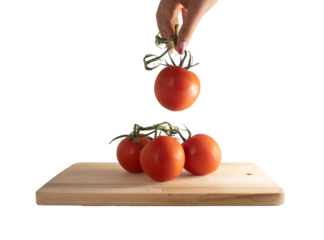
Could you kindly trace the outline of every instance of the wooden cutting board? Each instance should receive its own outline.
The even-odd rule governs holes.
[[[157,182],[151,179],[145,173],[134,174],[126,172],[118,163],[78,163],[71,166],[53,178],[36,192],[36,202],[40,205],[86,205],[107,206],[111,205],[132,206],[230,206],[282,205],[284,201],[284,193],[283,189],[258,167],[252,163],[230,163],[226,162],[221,164],[218,170],[211,174],[203,176],[196,176],[191,174],[184,170],[177,178],[167,182]]]

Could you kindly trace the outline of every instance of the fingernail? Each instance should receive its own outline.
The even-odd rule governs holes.
[[[180,42],[176,45],[178,45],[178,52],[181,56],[183,54],[186,48],[187,44],[186,42],[181,42],[183,41]]]

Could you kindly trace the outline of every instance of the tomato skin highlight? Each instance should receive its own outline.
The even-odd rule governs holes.
[[[140,157],[140,162],[143,169],[146,174],[151,178],[157,181],[167,181],[175,178],[182,172],[185,162],[185,154],[180,142],[172,137],[168,136],[158,136],[148,143],[146,145],[141,152]]]
[[[205,175],[213,172],[217,170],[221,162],[221,151],[219,146],[215,140],[209,136],[204,134],[197,134],[187,140],[182,144],[185,154],[185,164],[184,168],[189,172],[196,175]]]
[[[188,108],[195,102],[199,95],[201,88],[199,78],[192,72],[185,69],[181,67],[175,66],[168,66],[161,70],[156,79],[154,87],[155,95],[160,104],[165,108],[172,111],[180,111],[184,110]]]
[[[118,161],[123,168],[127,171],[133,173],[139,173],[143,172],[143,170],[140,164],[140,153],[138,148],[138,144],[134,140],[130,140],[126,138],[119,143],[119,144],[117,148],[117,157]],[[147,138],[141,138],[140,141],[141,143],[146,144],[151,141]],[[144,146],[145,145],[140,145],[141,152]]]

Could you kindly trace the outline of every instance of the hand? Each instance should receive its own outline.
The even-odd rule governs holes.
[[[191,37],[199,22],[205,13],[208,12],[217,1],[218,0],[161,0],[156,14],[157,24],[161,35],[164,39],[166,37],[163,28],[167,34],[171,33],[170,38],[173,38],[175,35],[175,31],[174,27],[178,22],[178,16],[180,12],[182,12],[183,24],[180,29],[178,36],[177,44],[175,45],[175,49],[179,54],[183,54],[187,47],[190,41]]]

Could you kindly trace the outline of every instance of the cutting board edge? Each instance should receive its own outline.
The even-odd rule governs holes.
[[[124,193],[116,194],[105,193],[100,196],[105,198],[100,200],[96,199],[97,195],[93,195],[94,199],[88,196],[82,196],[82,193],[65,193],[61,191],[49,193],[44,193],[40,191],[47,184],[67,169],[90,164],[107,164],[106,162],[99,162],[95,163],[91,162],[79,162],[73,164],[69,167],[59,173],[36,191],[36,203],[39,205],[67,205],[90,206],[273,206],[282,205],[284,202],[285,194],[282,188],[278,185],[280,188],[278,192],[263,194],[265,193],[226,193],[222,194],[206,193],[182,193],[178,194],[174,193],[161,195],[161,193],[141,194],[133,194],[129,195]],[[229,165],[253,165],[257,167],[257,165],[251,162],[223,162],[220,164]],[[119,164],[115,162],[109,162],[109,164]]]
[[[276,206],[284,204],[285,194],[283,190],[277,193],[267,194],[149,194],[145,195],[141,194],[104,194],[105,200],[96,201],[96,195],[93,196],[94,198],[87,196],[83,199],[81,194],[62,193],[58,194],[53,193],[50,200],[42,199],[43,194],[38,191],[36,193],[36,203],[39,205],[68,205],[91,206]],[[69,199],[66,201],[61,199]],[[48,194],[46,194],[47,198]]]

